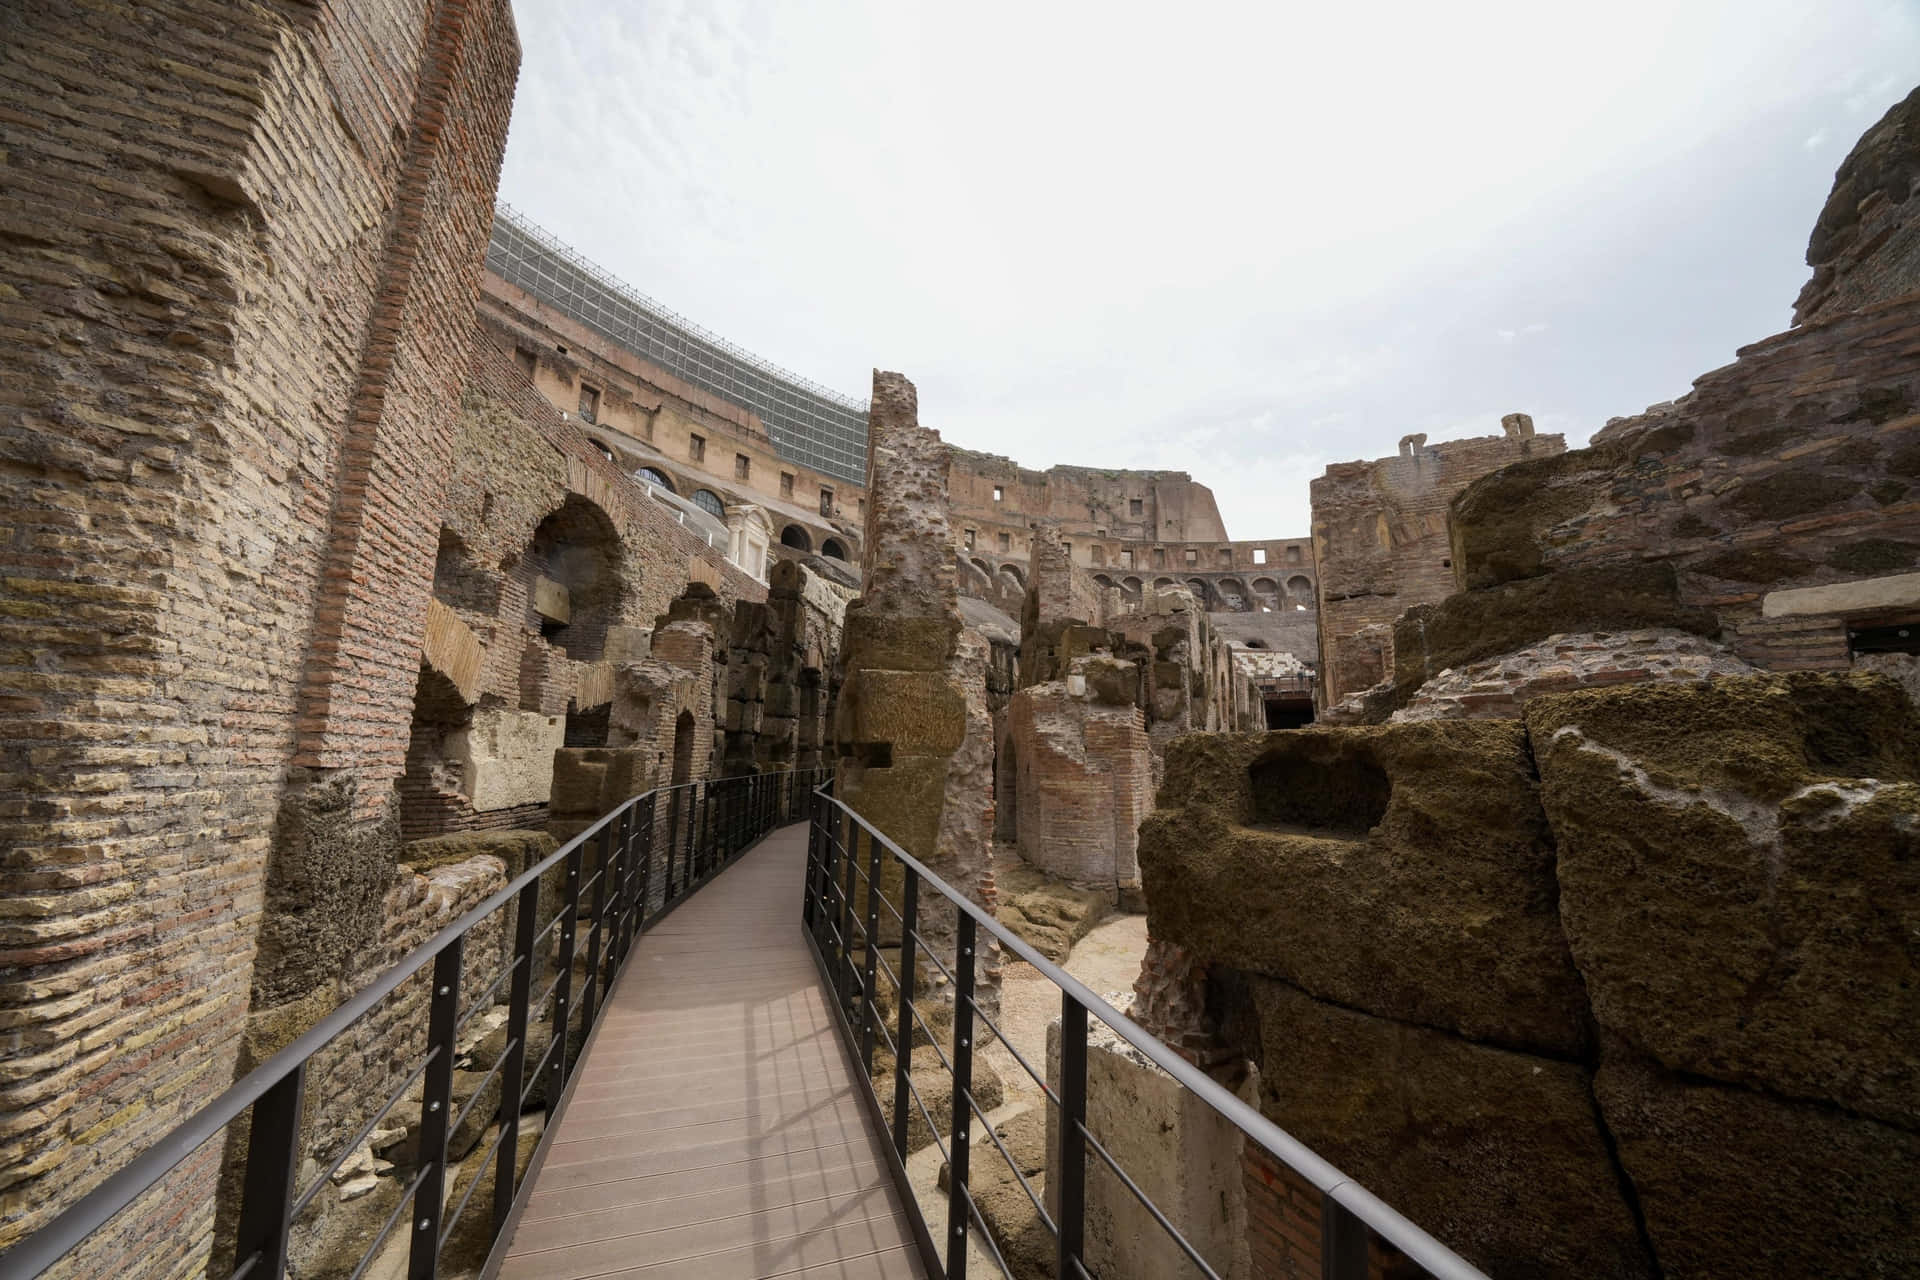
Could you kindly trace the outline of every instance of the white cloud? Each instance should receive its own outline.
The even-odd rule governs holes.
[[[1813,145],[1772,169],[1782,127],[1810,140],[1857,95],[1880,112],[1920,67],[1914,11],[1900,4],[1759,0],[1679,6],[1647,0],[1581,12],[1509,0],[1480,7],[1089,4],[913,6],[878,0],[787,6],[767,0],[515,0],[525,55],[502,194],[583,253],[696,322],[811,378],[862,395],[872,366],[905,370],[920,386],[923,417],[952,441],[1045,464],[1184,468],[1215,488],[1237,537],[1304,534],[1307,482],[1327,460],[1383,455],[1423,423],[1466,420],[1487,403],[1551,406],[1588,430],[1636,405],[1670,397],[1741,344],[1780,328],[1806,268],[1798,260],[1832,172]]]

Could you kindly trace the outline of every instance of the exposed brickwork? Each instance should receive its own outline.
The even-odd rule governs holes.
[[[1452,499],[1477,478],[1522,459],[1564,453],[1563,436],[1536,436],[1526,415],[1511,415],[1502,422],[1507,434],[1426,445],[1424,435],[1407,437],[1397,457],[1332,465],[1310,484],[1320,626],[1320,689],[1327,704],[1378,681],[1392,665],[1391,656],[1381,657],[1378,645],[1360,636],[1366,628],[1388,624],[1414,605],[1438,601],[1456,589],[1447,517]]]
[[[1811,236],[1806,260],[1815,272],[1796,301],[1795,324],[1818,321],[1848,310],[1920,290],[1920,221],[1906,205],[1920,187],[1920,89],[1913,91],[1860,139],[1838,170],[1834,187]]]
[[[0,590],[13,644],[0,726],[9,791],[0,982],[9,1022],[0,1159],[0,1247],[71,1201],[230,1082],[236,1059],[272,831],[290,763],[365,767],[368,818],[401,770],[432,547],[431,498],[440,479],[495,180],[518,52],[506,3],[361,0],[240,7],[204,0],[11,7],[0,21],[0,146],[9,173],[0,207],[0,333],[10,348],[5,450],[9,572]],[[131,1213],[95,1241],[80,1270],[165,1275],[206,1248],[215,1150],[209,1147],[146,1203],[165,1220]]]

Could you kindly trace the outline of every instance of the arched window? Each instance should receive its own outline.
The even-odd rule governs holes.
[[[1153,584],[1156,589],[1162,589],[1171,588],[1176,585],[1175,580],[1169,577],[1162,576],[1155,579]]]
[[[781,545],[809,553],[812,549],[812,539],[805,529],[797,525],[790,524],[783,529],[780,538]]]
[[[1294,575],[1287,580],[1287,593],[1289,602],[1309,608],[1314,607],[1315,599],[1313,583],[1305,575]]]
[[[828,558],[845,562],[849,561],[846,549],[838,539],[828,538],[822,543],[821,554]]]
[[[677,489],[669,477],[654,467],[643,467],[636,473],[638,478],[646,482],[671,492],[677,493]]]
[[[605,459],[611,462],[616,461],[615,453],[610,446],[596,439],[592,441],[594,446]]]
[[[725,518],[725,508],[720,498],[710,490],[704,489],[697,489],[690,500],[697,506],[718,518]]]
[[[1103,588],[1110,588],[1114,586],[1113,580],[1108,576],[1104,574],[1095,574],[1094,581]]]

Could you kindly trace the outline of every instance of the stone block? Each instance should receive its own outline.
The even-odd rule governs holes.
[[[1595,1094],[1623,1167],[1633,1184],[1655,1252],[1666,1276],[1790,1277],[1905,1276],[1920,1274],[1920,1233],[1913,1228],[1914,1190],[1920,1186],[1920,1135],[1842,1111],[1666,1073],[1642,1058],[1609,1050],[1595,1079]]]
[[[1651,1277],[1657,1274],[1647,1255],[1596,1115],[1589,1071],[1577,1064],[1487,1046],[1322,1003],[1283,983],[1249,977],[1247,997],[1256,1023],[1262,1112],[1293,1136],[1491,1276]]]
[[[837,736],[845,742],[890,744],[894,755],[948,753],[958,748],[966,732],[966,703],[944,673],[897,670],[860,669],[849,675],[842,689],[837,714]]]
[[[1585,1047],[1586,1001],[1557,919],[1554,850],[1535,784],[1524,729],[1512,721],[1436,721],[1379,727],[1288,730],[1256,735],[1194,735],[1178,739],[1168,751],[1160,806],[1140,828],[1139,858],[1153,936],[1180,944],[1207,961],[1285,979],[1323,1000],[1516,1048],[1573,1056]]]
[[[565,723],[563,716],[487,706],[475,711],[469,726],[448,736],[446,755],[461,768],[462,790],[475,810],[481,812],[546,802],[552,785],[553,753],[564,743]]]
[[[560,748],[552,753],[550,811],[554,816],[569,815],[596,817],[604,810],[603,800],[606,790],[609,766],[603,749]]]
[[[532,590],[532,603],[535,612],[547,620],[565,624],[571,620],[571,608],[569,592],[563,584],[543,576],[535,576]]]
[[[617,664],[642,661],[651,656],[652,629],[643,627],[615,625],[607,627],[603,653],[606,661]]]
[[[1544,802],[1559,850],[1560,911],[1599,1024],[1667,1068],[1837,1104],[1909,1128],[1920,1124],[1920,953],[1910,922],[1920,918],[1920,784],[1920,716],[1892,682],[1876,676],[1802,673],[1608,688],[1538,696],[1527,707]]]
[[[846,614],[842,649],[850,669],[934,672],[944,671],[961,627],[958,617],[891,617],[872,614],[852,608]]]

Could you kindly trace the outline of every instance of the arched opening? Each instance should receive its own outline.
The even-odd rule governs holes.
[[[610,446],[597,439],[593,439],[592,442],[596,450],[609,462],[616,462],[616,457],[614,451]]]
[[[1244,647],[1253,650],[1266,650],[1270,648],[1268,642],[1259,638],[1250,638],[1244,642]]]
[[[696,725],[692,711],[682,710],[677,717],[675,724],[671,781],[673,785],[679,785],[693,780],[693,766]]]
[[[1024,592],[1024,579],[1018,568],[1010,564],[1001,565],[999,572],[1004,583],[1017,592]]]
[[[718,495],[707,489],[702,488],[695,491],[691,497],[691,501],[697,506],[717,518],[725,519],[725,507]]]
[[[1276,611],[1283,603],[1280,585],[1271,577],[1261,577],[1253,580],[1251,584],[1254,605],[1262,612]]]
[[[529,551],[519,566],[527,593],[527,625],[568,657],[580,661],[598,661],[603,654],[607,629],[614,621],[622,590],[619,536],[609,517],[597,506],[576,494],[570,494],[560,508],[549,514],[536,529]]]
[[[1310,609],[1315,607],[1314,587],[1310,579],[1303,575],[1294,575],[1287,580],[1287,595],[1289,603],[1305,606]]]
[[[1177,585],[1173,578],[1164,576],[1155,578],[1153,585],[1157,590],[1171,588]]]
[[[848,563],[849,558],[846,548],[838,539],[828,538],[823,543],[821,547],[821,553],[824,557]]]
[[[812,538],[805,529],[795,524],[789,524],[783,528],[780,537],[781,545],[804,552],[812,552]]]
[[[1238,578],[1223,578],[1216,581],[1215,588],[1222,609],[1235,612],[1247,611],[1250,607],[1246,587]]]
[[[1209,608],[1212,599],[1212,595],[1204,579],[1192,578],[1187,580],[1185,585],[1192,592],[1197,606],[1203,609]]]
[[[1009,848],[1016,847],[1018,837],[1017,754],[1012,738],[1007,736],[996,755],[995,768],[995,841]]]
[[[642,467],[636,474],[639,479],[677,494],[677,489],[672,480],[664,473],[653,467]]]
[[[462,791],[462,765],[448,752],[449,738],[471,725],[472,710],[449,679],[423,662],[419,671],[403,774],[397,785],[399,817],[402,839],[412,840],[451,831],[455,819],[471,811],[469,799]]]
[[[970,563],[991,583],[993,576],[993,571],[989,564],[983,559],[976,557],[971,559]]]
[[[1115,585],[1113,581],[1107,574],[1095,574],[1094,579],[1095,583],[1103,588],[1111,588]]]
[[[1135,576],[1128,576],[1121,581],[1121,589],[1128,599],[1138,601],[1143,593],[1142,580]]]

